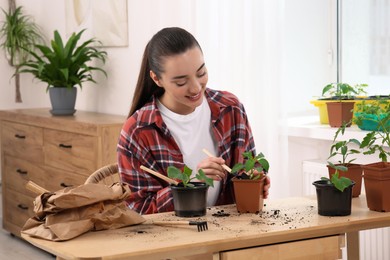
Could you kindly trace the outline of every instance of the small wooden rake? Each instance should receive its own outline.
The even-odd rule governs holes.
[[[154,221],[151,223],[158,225],[196,225],[198,230],[198,232],[200,232],[208,230],[207,221]]]

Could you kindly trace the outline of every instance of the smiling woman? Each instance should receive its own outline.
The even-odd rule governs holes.
[[[170,211],[174,209],[171,190],[167,183],[155,179],[139,170],[141,164],[167,176],[167,170],[171,165],[181,170],[186,165],[193,170],[194,177],[200,169],[209,178],[213,179],[213,185],[209,189],[207,197],[208,206],[219,205],[233,203],[233,196],[231,181],[232,176],[225,171],[222,165],[226,164],[230,166],[241,160],[244,150],[255,154],[255,149],[253,137],[243,105],[239,101],[236,96],[226,91],[213,90],[207,87],[208,77],[206,66],[201,48],[194,36],[185,30],[175,27],[162,29],[154,35],[146,46],[131,109],[127,121],[122,129],[118,147],[118,167],[123,181],[128,183],[132,191],[131,195],[128,201],[129,207],[143,214]],[[202,153],[204,148],[219,157],[210,157]],[[269,179],[264,180],[265,188],[265,198],[268,193]]]

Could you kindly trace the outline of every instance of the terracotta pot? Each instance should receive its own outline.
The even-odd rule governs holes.
[[[231,180],[233,181],[234,193],[235,201],[238,212],[243,213],[257,213],[261,211],[263,207],[263,190],[265,177],[257,180],[243,179],[238,179],[235,177]]]
[[[382,212],[390,212],[390,163],[384,162],[378,162],[371,164],[363,165],[363,175],[365,187],[366,195],[367,205],[370,210]]]
[[[349,123],[347,124],[348,128],[351,124],[351,121],[353,116],[353,112],[355,101],[346,101],[348,102],[342,101],[344,102],[327,102],[328,117],[329,121],[329,125],[332,127],[340,127],[345,123]]]
[[[348,166],[348,170],[346,171],[338,171],[340,177],[345,177],[350,179],[355,182],[352,193],[352,197],[357,197],[361,194],[362,174],[363,169],[362,168],[360,164],[349,164]],[[327,165],[329,174],[330,179],[335,172],[335,169]],[[336,166],[340,166],[342,164],[336,164]]]
[[[176,216],[183,217],[195,217],[202,216],[206,215],[207,193],[209,186],[202,182],[189,182],[195,185],[194,187],[183,187],[182,184],[177,185],[171,185],[171,189],[173,197],[174,209]]]
[[[312,183],[316,188],[318,211],[318,215],[329,216],[346,216],[351,214],[352,196],[352,191],[355,184],[353,181],[352,185],[344,189],[344,191],[342,192],[336,188],[335,188],[333,184],[326,180],[319,180]]]

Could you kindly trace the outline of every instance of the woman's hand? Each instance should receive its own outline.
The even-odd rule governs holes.
[[[267,199],[269,194],[270,184],[271,186],[270,179],[266,174],[266,177],[264,181],[263,196],[264,199]]]
[[[202,169],[206,175],[208,177],[218,181],[224,179],[226,175],[226,172],[222,166],[225,162],[225,160],[219,157],[207,157],[198,164],[197,169]]]
[[[266,199],[268,198],[270,186],[270,178],[266,175],[265,177],[263,191],[263,198]],[[264,172],[261,172],[261,173],[255,170],[254,169],[253,175],[255,175],[255,176],[260,174],[264,174]],[[244,174],[246,173],[241,173]]]

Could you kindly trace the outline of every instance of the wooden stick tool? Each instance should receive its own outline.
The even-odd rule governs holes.
[[[165,181],[171,184],[177,185],[180,183],[172,179],[167,177],[167,176],[161,174],[142,165],[141,164],[140,168],[145,171]]]
[[[231,173],[232,169],[225,164],[220,165],[227,171],[230,173]],[[202,149],[202,151],[210,157],[216,157],[210,153],[207,149]]]

